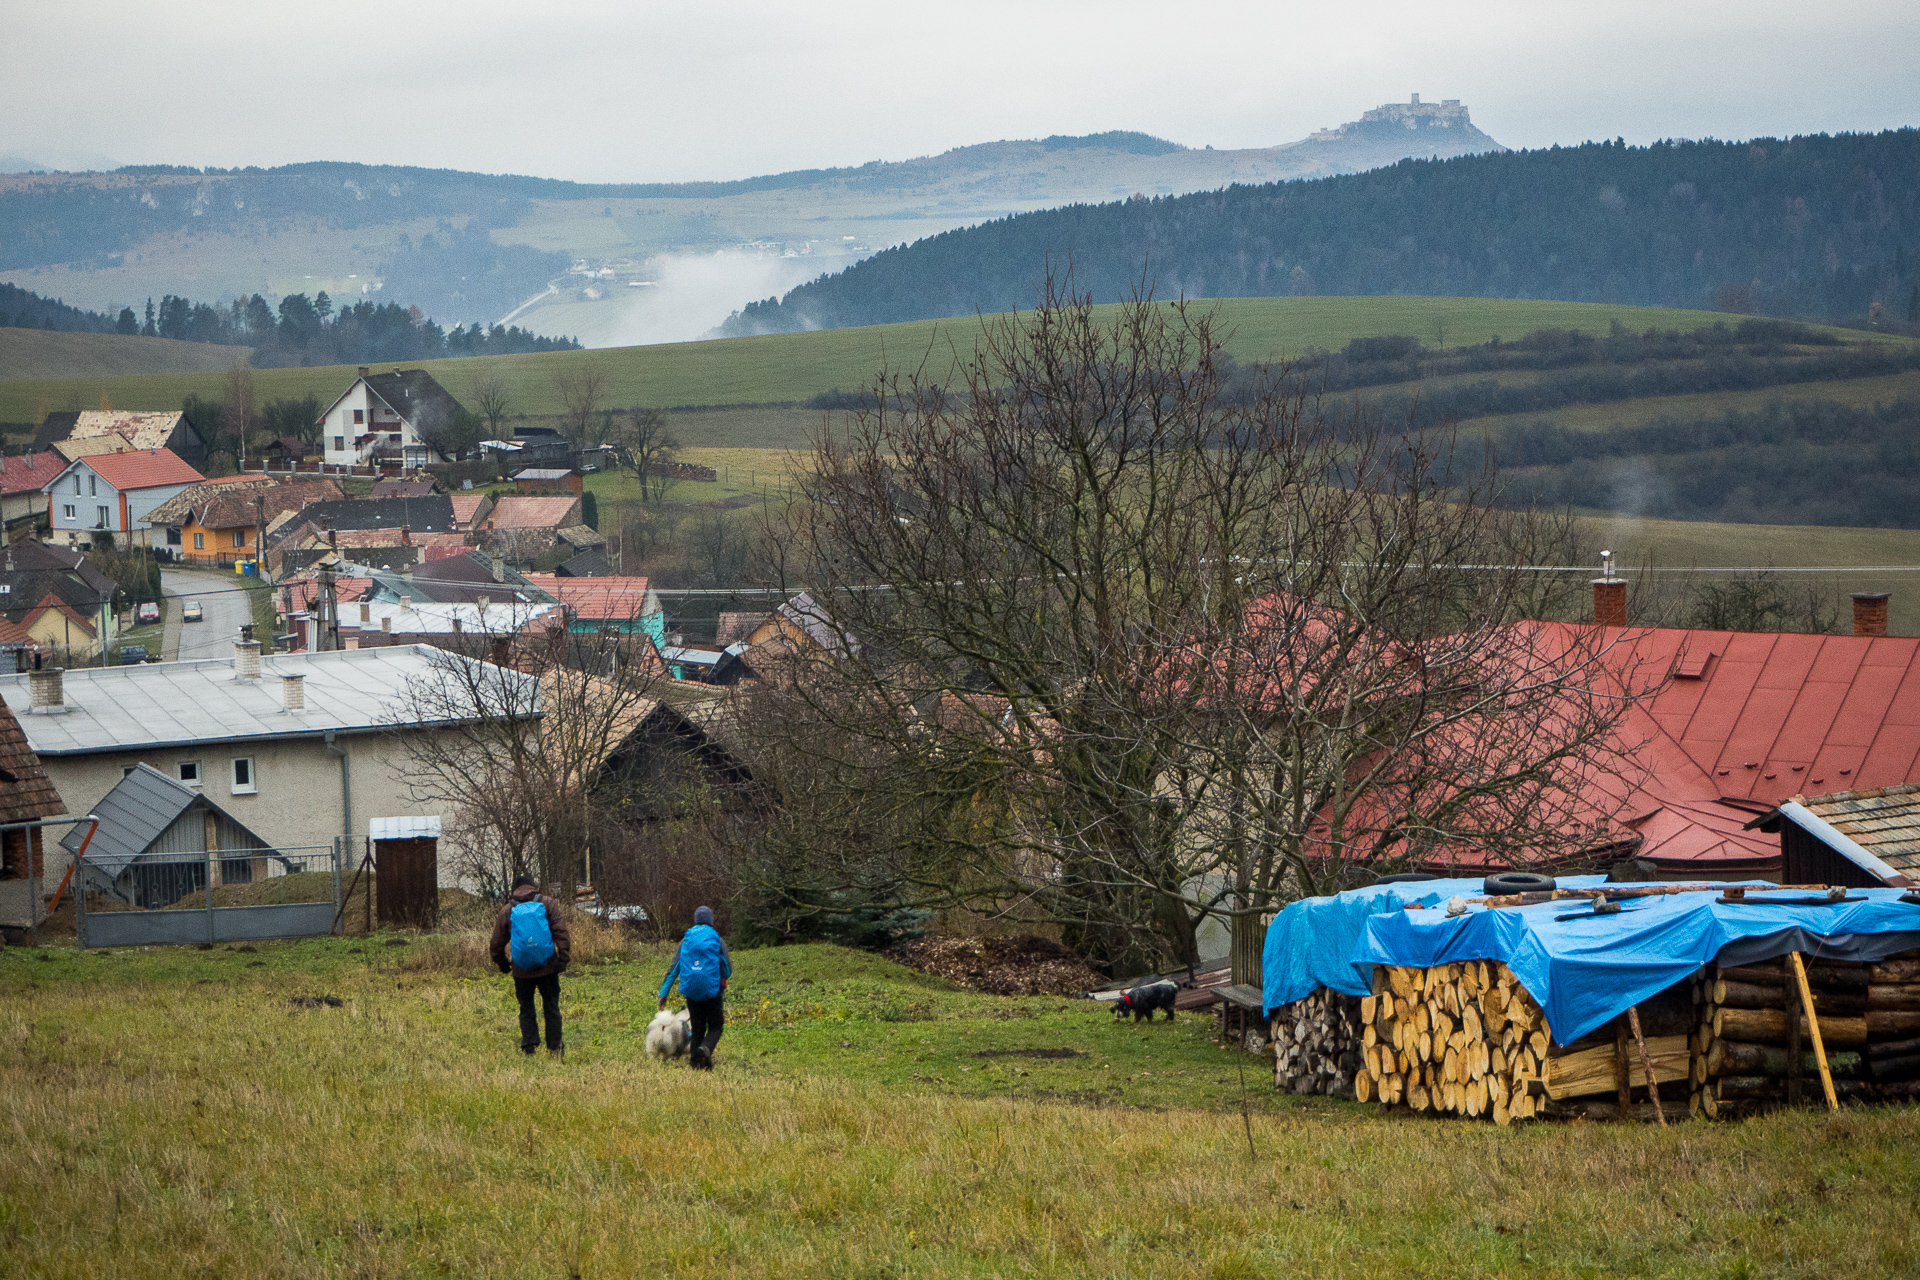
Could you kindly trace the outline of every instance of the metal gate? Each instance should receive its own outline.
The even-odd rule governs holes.
[[[81,948],[214,943],[328,935],[334,930],[341,904],[340,849],[337,839],[333,845],[288,849],[250,849],[142,856],[112,872],[84,858],[75,873],[76,933]]]

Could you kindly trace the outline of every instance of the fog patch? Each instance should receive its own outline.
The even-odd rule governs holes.
[[[853,259],[842,257],[785,256],[735,249],[662,254],[646,261],[644,275],[653,282],[645,287],[617,286],[626,297],[609,299],[603,306],[618,313],[589,333],[580,333],[581,340],[591,347],[656,344],[695,340],[707,336],[733,313],[750,302],[781,295],[804,282],[851,265]]]

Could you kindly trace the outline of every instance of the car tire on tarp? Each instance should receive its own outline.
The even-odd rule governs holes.
[[[1526,893],[1552,891],[1557,887],[1553,877],[1531,873],[1517,872],[1508,872],[1487,876],[1482,887],[1487,895],[1502,896]]]

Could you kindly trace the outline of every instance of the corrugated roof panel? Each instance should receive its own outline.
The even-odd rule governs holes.
[[[1920,725],[1920,662],[1914,661],[1911,652],[1908,661],[1902,668],[1903,677],[1887,713],[1886,722],[1891,724]]]
[[[1782,634],[1772,647],[1755,688],[1772,690],[1797,689],[1805,683],[1824,643],[1824,637],[1812,635]]]
[[[1885,723],[1894,697],[1904,678],[1904,672],[1894,667],[1863,667],[1858,669],[1826,737],[1828,741],[1844,745],[1861,745],[1871,742]],[[1903,777],[1888,781],[1905,781]]]
[[[1877,735],[1854,780],[1856,786],[1892,785],[1913,780],[1916,757],[1920,759],[1920,726],[1888,725]]]
[[[1685,740],[1707,739],[1717,742],[1724,741],[1735,729],[1750,693],[1761,674],[1763,663],[1748,661],[1735,661],[1729,654],[1718,662],[1710,682],[1711,695],[1703,700],[1691,719],[1683,736]],[[1719,752],[1714,752],[1707,759],[1717,759]]]
[[[1820,654],[1808,676],[1811,681],[1834,683],[1846,683],[1853,679],[1867,651],[1866,645],[1851,637],[1830,637],[1822,646]]]

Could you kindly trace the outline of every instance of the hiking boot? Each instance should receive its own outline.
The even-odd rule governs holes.
[[[555,1047],[549,1047],[547,1051],[549,1056],[558,1060],[564,1063],[565,1053],[564,1045]]]
[[[690,1052],[690,1066],[696,1070],[711,1070],[712,1064],[711,1052],[703,1046],[694,1046]]]

